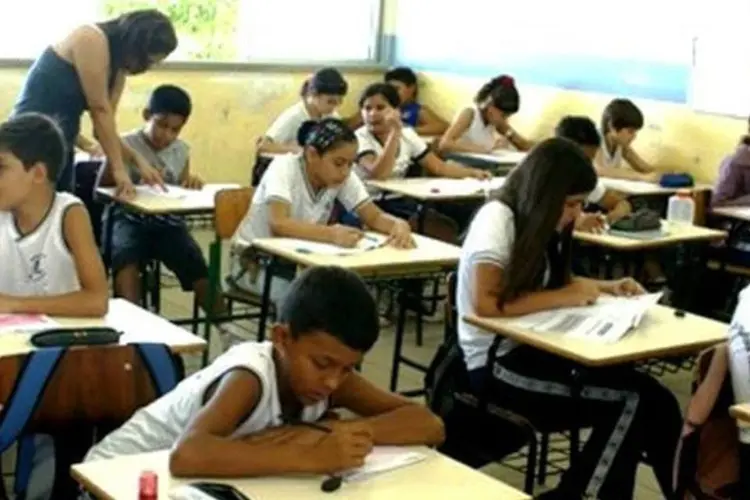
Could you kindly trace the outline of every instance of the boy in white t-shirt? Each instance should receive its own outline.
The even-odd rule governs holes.
[[[61,317],[102,317],[108,310],[108,289],[105,270],[96,245],[88,213],[80,200],[71,194],[55,192],[55,179],[67,156],[61,131],[51,119],[41,114],[19,114],[0,126],[0,260],[2,267],[0,274],[0,314],[42,314]],[[54,456],[55,444],[63,455],[62,463],[77,461],[80,457],[66,457],[74,446],[69,446],[71,436],[37,436],[34,441],[34,457],[26,498],[35,499],[49,498],[53,485],[55,466]],[[75,486],[66,475],[60,483],[62,488]]]
[[[589,195],[587,199],[588,204],[592,204],[601,207],[606,211],[606,215],[602,217],[599,213],[583,212],[576,221],[576,229],[581,231],[594,232],[603,230],[606,224],[614,223],[631,213],[633,209],[627,198],[619,192],[606,188],[600,178],[595,188]],[[584,116],[566,116],[558,124],[555,130],[556,136],[571,140],[580,146],[588,158],[593,161],[601,146],[601,139],[593,121]]]
[[[297,133],[303,123],[310,120],[320,120],[327,117],[338,117],[337,110],[348,90],[348,84],[339,71],[334,68],[323,68],[317,72],[304,83],[301,92],[301,100],[287,109],[277,117],[258,143],[258,153],[299,153],[302,149],[297,141]]]
[[[169,469],[177,477],[251,477],[290,474],[333,474],[361,466],[374,445],[435,445],[443,440],[443,423],[423,406],[377,388],[354,370],[378,338],[378,317],[375,302],[363,281],[353,273],[337,267],[319,267],[307,270],[295,280],[279,314],[279,323],[273,327],[272,342],[240,344],[217,359],[211,365],[183,381],[171,392],[138,412],[126,423],[89,451],[86,461],[170,449]],[[327,412],[337,408],[345,409],[358,416],[342,421]]]

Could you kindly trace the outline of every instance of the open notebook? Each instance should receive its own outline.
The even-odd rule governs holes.
[[[615,342],[619,340],[631,329],[638,326],[646,312],[662,298],[662,292],[631,297],[602,296],[591,306],[572,308],[565,308],[535,313],[520,317],[512,321],[512,325],[525,329],[543,333],[556,333],[601,342]]]
[[[368,479],[375,475],[412,465],[422,461],[426,459],[426,455],[408,448],[388,446],[376,446],[373,450],[367,457],[363,466],[348,472],[343,476],[346,481],[360,481]]]
[[[346,248],[331,244],[292,238],[277,239],[277,244],[285,247],[291,250],[301,253],[342,256],[354,255],[380,248],[387,244],[387,236],[376,233],[366,233],[354,248]]]
[[[57,327],[60,325],[45,315],[33,314],[0,314],[0,332],[35,332]]]

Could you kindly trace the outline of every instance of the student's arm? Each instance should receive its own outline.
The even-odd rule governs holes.
[[[338,225],[329,226],[301,221],[291,217],[290,203],[275,199],[268,201],[269,223],[271,232],[274,237],[286,237],[334,244],[345,247],[353,247],[362,238],[362,232],[352,227]]]
[[[448,128],[448,123],[433,111],[427,105],[421,105],[417,125],[415,129],[417,133],[422,136],[439,136],[446,132]]]
[[[332,405],[350,410],[360,417],[362,422],[368,424],[373,429],[373,444],[378,445],[438,445],[444,441],[445,435],[443,422],[425,407],[400,396],[380,389],[357,373],[351,373],[332,395]],[[341,423],[346,426],[346,420]],[[332,423],[334,429],[337,423]]]
[[[561,289],[529,292],[511,300],[505,302],[502,308],[498,305],[502,287],[504,270],[499,266],[491,263],[480,262],[474,265],[472,269],[474,286],[471,297],[473,308],[477,315],[485,317],[513,317],[551,309],[580,306],[592,303],[598,295],[598,286],[575,282]]]
[[[358,165],[366,172],[369,179],[380,180],[384,180],[390,178],[392,174],[401,139],[402,130],[399,126],[393,128],[390,132],[385,142],[382,154],[377,155],[373,152],[362,154],[358,160]]]
[[[624,146],[623,149],[623,159],[628,162],[633,169],[638,172],[642,174],[649,174],[655,171],[654,167],[652,166],[637,154],[631,146]]]
[[[462,111],[459,114],[450,125],[438,142],[438,150],[440,153],[463,152],[485,154],[492,150],[461,138],[469,128],[473,119],[475,110],[471,108],[467,108]]]
[[[63,233],[65,242],[72,255],[81,290],[60,295],[29,297],[0,296],[0,311],[6,313],[29,314],[42,314],[61,317],[101,317],[106,314],[108,307],[108,287],[104,267],[94,239],[91,223],[87,212],[83,205],[77,204],[68,208],[63,220]]]
[[[419,164],[436,176],[440,177],[455,178],[467,178],[490,179],[492,176],[489,171],[480,169],[467,167],[455,162],[450,161],[446,162],[439,158],[437,155],[430,151],[419,161]]]
[[[572,284],[587,287],[596,287],[600,293],[605,294],[619,296],[630,296],[644,294],[645,290],[642,285],[632,278],[628,277],[614,280],[601,280],[575,276]]]
[[[257,142],[257,150],[259,154],[274,154],[297,153],[301,151],[302,147],[298,144],[297,140],[299,124],[298,118],[295,118],[296,114],[292,108],[290,108],[280,114],[273,122],[264,135]]]
[[[188,158],[180,176],[179,184],[189,189],[194,189],[198,190],[202,189],[205,183],[201,177],[197,175],[192,174],[191,168],[190,159]]]
[[[517,150],[522,151],[528,151],[534,147],[535,142],[527,139],[510,127],[507,128],[510,134],[506,133],[504,136]]]
[[[618,221],[632,212],[632,206],[626,197],[615,191],[607,189],[598,204],[602,206],[607,211],[606,218],[609,223],[613,223]]]
[[[398,248],[412,248],[414,244],[409,223],[403,220],[386,213],[371,201],[367,201],[359,206],[356,211],[359,218],[365,225],[380,233],[389,235],[391,244]]]
[[[225,374],[203,407],[189,423],[170,452],[169,463],[170,472],[177,477],[246,477],[269,476],[290,473],[302,474],[327,472],[332,466],[323,458],[318,447],[310,444],[318,442],[327,435],[308,428],[287,426],[266,430],[242,439],[232,439],[231,435],[255,410],[261,399],[262,385],[257,376],[250,371],[238,369]]]

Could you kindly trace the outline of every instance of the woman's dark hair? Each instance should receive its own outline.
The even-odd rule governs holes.
[[[300,93],[303,97],[311,94],[316,95],[328,95],[345,96],[348,91],[348,84],[341,73],[336,68],[323,68],[317,72],[303,83]]]
[[[559,241],[555,230],[563,211],[566,197],[590,192],[595,188],[597,177],[591,162],[577,145],[567,139],[553,138],[539,143],[511,173],[495,198],[510,208],[514,215],[515,237],[509,264],[505,269],[504,284],[499,301],[500,305],[540,286],[545,272],[547,253],[552,254],[550,286],[560,287],[570,281],[570,256],[572,237],[572,224],[559,235]]]
[[[589,118],[585,116],[565,116],[558,124],[555,129],[555,136],[570,140],[581,146],[598,147],[601,145],[601,138],[594,122]]]
[[[401,102],[397,90],[390,84],[378,82],[380,83],[374,83],[365,88],[359,100],[359,108],[362,108],[366,99],[374,96],[381,95],[393,108],[399,108]]]
[[[124,69],[133,74],[145,72],[151,65],[151,59],[155,56],[162,55],[167,56],[176,49],[178,42],[174,26],[168,17],[156,9],[146,9],[127,12],[116,18],[104,22],[99,25],[109,39],[113,70]]]
[[[606,134],[611,127],[616,133],[623,129],[629,129],[640,130],[644,125],[644,116],[638,107],[629,99],[618,98],[611,101],[604,109],[601,122],[602,132]]]
[[[479,90],[475,97],[475,101],[478,105],[482,105],[488,101],[492,105],[504,113],[509,115],[517,112],[520,108],[520,96],[513,78],[507,75],[501,75],[485,83]]]
[[[338,146],[343,143],[352,143],[357,141],[355,134],[342,120],[335,118],[326,118],[319,121],[314,121],[310,120],[303,123],[298,130],[297,139],[300,146],[311,147],[315,149],[321,155]]]

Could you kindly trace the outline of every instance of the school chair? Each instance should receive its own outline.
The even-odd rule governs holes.
[[[223,278],[222,271],[222,262],[223,242],[232,238],[248,210],[254,193],[254,187],[221,190],[215,196],[214,219],[214,240],[209,247],[209,283],[208,304],[215,304],[217,292],[226,301],[228,312],[227,317],[216,317],[208,311],[204,320],[204,337],[210,346],[211,325],[216,323],[247,319],[258,319],[263,311],[244,314],[234,314],[232,310],[235,302],[257,309],[262,307],[262,297],[239,288]],[[193,312],[193,324],[200,322],[200,304],[194,299]],[[208,348],[203,353],[203,367],[208,363]],[[269,313],[275,314],[271,303]],[[208,306],[206,310],[211,311],[212,307]]]
[[[55,446],[56,464],[55,493],[51,498],[71,498],[60,493],[76,487],[70,478],[68,469],[72,464],[80,461],[93,443],[93,429],[113,429],[125,422],[135,411],[173,389],[183,375],[182,364],[164,344],[139,343],[128,345],[94,346],[70,348],[54,347],[37,349],[28,354],[0,358],[0,400],[3,404],[0,420],[0,455],[14,443],[19,442],[14,489],[18,498],[22,498],[29,485],[34,450],[33,435],[38,434],[51,434],[65,446]],[[0,498],[8,498],[4,491],[0,488]]]
[[[692,387],[693,394],[688,404],[685,417],[686,424],[678,449],[675,470],[675,498],[701,498],[722,499],[739,498],[740,464],[740,447],[736,423],[729,413],[729,409],[735,400],[728,369],[728,356],[726,342],[704,351],[698,356]]]

